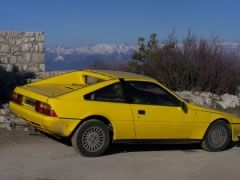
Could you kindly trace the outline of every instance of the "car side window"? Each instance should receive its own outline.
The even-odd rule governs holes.
[[[84,96],[84,99],[87,100],[97,101],[112,102],[121,102],[121,103],[125,102],[125,99],[121,84],[120,83],[116,83],[111,85],[110,85],[106,87],[100,89],[96,91],[90,93]]]
[[[138,104],[158,105],[173,106],[179,106],[179,101],[171,94],[158,85],[154,83],[149,82],[133,81],[126,81],[126,87],[127,93],[131,101],[131,103]]]

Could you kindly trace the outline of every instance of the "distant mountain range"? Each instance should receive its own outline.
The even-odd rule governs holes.
[[[97,45],[72,48],[73,47],[66,47],[61,45],[51,48],[46,48],[46,57],[45,55],[46,70],[71,70],[75,69],[88,68],[96,61],[103,61],[106,63],[111,63],[118,60],[129,61],[131,58],[133,51],[137,49],[137,47],[132,45],[122,44],[97,44]],[[240,43],[221,43],[226,52],[230,51],[234,51],[240,55]]]
[[[68,70],[86,68],[90,67],[95,61],[103,61],[107,63],[113,62],[117,60],[122,60],[127,61],[131,59],[131,56],[133,52],[136,48],[136,46],[134,46],[123,44],[96,44],[98,45],[90,46],[86,46],[74,48],[69,47],[65,47],[61,45],[57,46],[53,48],[46,48],[46,57],[45,55],[46,70]]]

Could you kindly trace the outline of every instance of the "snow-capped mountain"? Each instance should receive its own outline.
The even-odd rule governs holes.
[[[220,44],[222,45],[221,46],[227,51],[225,52],[231,52],[229,51],[234,52],[238,55],[240,55],[240,43],[225,42]]]
[[[131,56],[134,50],[136,50],[136,46],[127,45],[123,44],[96,44],[98,45],[90,46],[86,46],[74,48],[69,47],[65,47],[61,45],[53,48],[46,48],[46,59],[45,61],[47,70],[66,70],[75,69],[86,68],[90,66],[94,61],[99,60],[103,61],[107,63],[109,62],[113,62],[117,60],[127,60],[131,59]]]
[[[45,60],[46,66],[46,70],[70,70],[75,69],[88,68],[96,61],[102,61],[106,63],[114,63],[114,61],[122,60],[126,61],[130,60],[132,55],[133,51],[137,49],[137,46],[122,44],[96,44],[98,45],[78,47],[73,48],[71,47],[67,47],[60,45],[53,48],[46,48],[46,55]],[[234,51],[238,55],[240,56],[240,43],[223,42],[219,44],[224,48],[226,53]],[[180,48],[183,44],[179,44]]]

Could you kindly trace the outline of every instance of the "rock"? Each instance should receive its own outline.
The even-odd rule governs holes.
[[[6,52],[4,53],[9,52],[10,52],[10,46],[8,45],[3,45],[1,46],[0,47],[0,51],[2,52]]]
[[[212,93],[208,92],[204,92],[200,93],[200,97],[201,96],[208,98],[212,97]]]
[[[39,52],[43,53],[44,51],[44,43],[43,42],[39,42],[38,44],[38,48]]]
[[[218,104],[222,106],[223,109],[230,108],[237,108],[235,107],[239,106],[239,98],[236,96],[228,94],[225,94],[221,96],[221,101],[217,101]]]
[[[43,57],[42,53],[33,53],[32,56],[32,62],[37,63],[35,64],[40,64],[42,62],[43,58]]]
[[[37,39],[34,37],[30,37],[29,40],[31,42],[33,42]]]
[[[15,45],[16,44],[16,40],[14,39],[10,39],[9,42],[10,45]]]
[[[28,37],[32,37],[36,34],[33,32],[25,32],[25,36]]]
[[[207,107],[211,107],[212,105],[212,99],[208,97],[206,98],[205,99],[205,104]]]
[[[10,124],[0,124],[0,128],[3,128],[8,130],[12,130],[12,126],[11,128]]]
[[[238,96],[233,95],[229,94],[225,94],[221,96],[216,95],[209,92],[197,92],[183,91],[181,92],[176,92],[176,94],[177,94],[184,99],[186,99],[194,103],[199,105],[208,107],[215,108],[217,107],[217,105],[221,107],[223,109],[227,109],[240,107],[240,97]]]
[[[28,126],[27,120],[26,122],[25,120],[21,118],[16,117],[13,119],[12,120],[16,126]]]
[[[44,67],[40,64],[44,64],[44,33],[40,32],[0,32],[0,66],[1,66],[8,71],[11,71],[13,67],[14,66],[18,68],[18,71],[28,71],[36,73],[40,71],[44,71]]]
[[[8,103],[6,103],[2,105],[3,108],[9,110],[7,111],[11,111],[9,109],[9,107]]]
[[[0,43],[5,42],[5,38],[1,37],[0,38]]]
[[[196,104],[200,104],[198,105],[204,106],[205,104],[205,99],[203,97],[199,96],[193,96],[191,97],[192,101]]]
[[[43,134],[38,130],[34,127],[32,126],[28,126],[28,129],[29,135],[33,135],[42,136]]]
[[[16,64],[17,62],[17,57],[15,56],[11,56],[10,61],[12,64]]]
[[[237,94],[239,98],[240,96],[240,86],[238,86],[237,89],[238,93]]]
[[[40,71],[43,72],[45,71],[45,64],[40,64],[39,67]]]
[[[26,64],[29,64],[30,63],[32,58],[32,54],[28,53],[27,53],[22,56],[23,60]]]
[[[42,32],[38,32],[37,34],[36,32],[36,41],[43,42],[44,40],[44,34]]]
[[[26,37],[23,39],[23,42],[27,43],[30,42],[30,38]]]
[[[5,67],[6,71],[8,71],[8,72],[12,71],[13,67],[13,65],[11,64],[7,64]]]
[[[20,50],[25,51],[32,51],[32,44],[28,43],[22,45],[22,49]]]
[[[25,132],[29,132],[29,131],[28,127],[25,127],[24,130]]]
[[[11,48],[11,52],[19,52],[20,51],[20,47],[18,46],[12,46]]]
[[[5,122],[5,116],[1,115],[0,118],[0,124]]]
[[[35,44],[34,47],[34,52],[39,52],[39,48],[37,44]]]
[[[24,71],[28,71],[28,66],[29,65],[26,64],[22,65],[23,72]]]
[[[7,110],[5,109],[0,109],[0,114],[3,115],[7,115]]]
[[[1,64],[7,64],[9,62],[7,57],[2,57],[0,63]]]
[[[22,39],[17,39],[16,41],[16,45],[20,45],[22,43]]]

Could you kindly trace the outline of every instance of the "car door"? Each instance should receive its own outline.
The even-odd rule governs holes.
[[[126,81],[126,93],[128,94],[131,104],[134,120],[135,130],[137,139],[187,139],[191,133],[191,129],[190,124],[186,122],[186,118],[187,112],[183,110],[181,106],[181,102],[174,96],[167,91],[159,85],[155,83],[151,82],[135,81]]]

